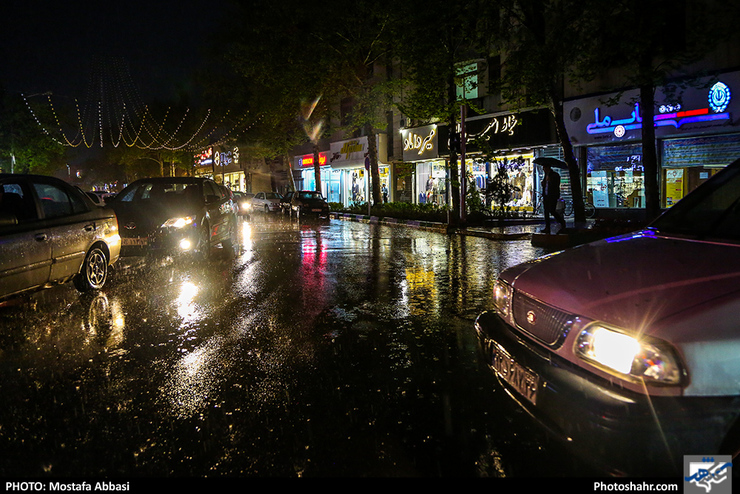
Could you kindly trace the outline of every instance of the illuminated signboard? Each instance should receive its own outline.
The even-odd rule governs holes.
[[[594,109],[594,123],[587,125],[586,130],[588,134],[612,133],[619,138],[624,137],[628,131],[642,129],[642,119],[639,102],[636,102],[632,113],[626,118],[614,120],[609,116],[600,117],[600,108]],[[671,126],[675,128],[679,128],[686,124],[722,120],[730,120],[729,112],[721,112],[713,111],[710,107],[698,109],[655,114],[654,119],[655,127]],[[726,108],[729,103],[729,95],[727,99],[713,108]],[[665,106],[661,108],[673,108]]]
[[[503,150],[521,147],[548,145],[557,142],[554,120],[550,111],[546,109],[538,109],[529,111],[467,118],[465,123],[466,131],[466,153],[472,153],[479,152],[478,143],[486,142],[491,149],[499,149]],[[441,156],[449,153],[449,126],[439,126],[439,150]]]
[[[214,150],[213,148],[209,148],[195,155],[195,166],[220,166],[227,167],[232,164],[239,164],[239,149],[235,148],[232,150],[219,152]]]
[[[687,87],[661,87],[656,89],[653,122],[657,138],[687,133],[711,133],[723,127],[734,124],[732,116],[738,104],[732,97],[731,87],[740,83],[740,71],[722,74],[721,80],[705,78],[696,81]],[[617,100],[615,94],[565,101],[563,106],[568,134],[574,144],[586,144],[594,142],[621,141],[641,138],[641,130],[644,122],[638,89],[625,91]],[[610,99],[616,99],[617,104],[607,104]]]
[[[330,143],[330,155],[329,164],[335,169],[349,168],[363,166],[365,162],[365,158],[368,153],[368,139],[366,135],[358,138],[334,142]]]
[[[312,167],[314,164],[314,154],[309,154],[297,157],[298,165],[300,167]],[[327,153],[319,153],[319,166],[323,166],[327,164]]]
[[[402,129],[403,145],[403,159],[406,161],[415,161],[438,157],[437,148],[438,138],[437,125],[431,125],[419,128],[409,129]]]

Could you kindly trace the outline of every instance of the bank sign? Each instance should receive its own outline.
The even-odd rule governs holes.
[[[733,123],[732,114],[738,105],[732,93],[732,87],[740,87],[740,73],[731,73],[717,79],[706,79],[698,81],[693,87],[688,87],[681,90],[668,92],[663,88],[656,92],[653,123],[657,137],[689,133],[710,133]],[[606,102],[612,95],[584,99],[564,103],[565,121],[573,145],[641,139],[641,128],[644,124],[638,90],[631,90],[622,95],[617,104],[607,106]]]

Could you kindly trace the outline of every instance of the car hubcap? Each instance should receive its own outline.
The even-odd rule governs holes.
[[[87,271],[90,284],[95,287],[100,287],[104,283],[106,276],[106,266],[107,266],[105,257],[102,252],[96,250],[91,255],[88,265]]]

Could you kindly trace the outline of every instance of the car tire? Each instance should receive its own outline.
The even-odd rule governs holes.
[[[236,253],[239,246],[238,239],[238,231],[236,223],[232,221],[228,237],[222,241],[222,249],[230,251]]]
[[[83,292],[102,289],[108,277],[108,259],[103,249],[98,246],[94,246],[87,254],[81,268],[80,272],[73,278],[73,282],[78,291]]]
[[[211,252],[210,237],[210,227],[205,223],[201,228],[198,236],[198,240],[197,245],[195,250],[196,258],[201,261],[209,261]]]

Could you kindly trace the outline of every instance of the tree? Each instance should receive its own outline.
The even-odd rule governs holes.
[[[680,80],[690,86],[692,78],[708,74],[697,69],[695,63],[703,59],[722,42],[737,38],[737,26],[740,19],[740,8],[736,3],[707,0],[692,2],[685,0],[616,0],[607,4],[602,2],[591,13],[594,22],[591,29],[601,35],[599,40],[594,40],[588,55],[590,63],[581,67],[588,77],[594,77],[597,70],[618,69],[622,75],[616,87],[638,87],[643,124],[641,130],[647,219],[655,218],[660,212],[660,182],[654,126],[644,124],[655,120],[655,88],[668,86]]]
[[[364,133],[368,139],[368,155],[370,167],[373,203],[382,204],[379,174],[376,133],[387,127],[386,112],[391,108],[392,98],[398,87],[391,75],[389,15],[387,10],[389,6],[377,1],[361,0],[347,4],[337,0],[333,0],[334,8],[330,11],[335,12],[325,30],[317,31],[315,35],[320,41],[318,48],[328,50],[333,69],[332,77],[325,80],[325,91],[342,98],[350,98],[354,104],[345,119],[343,130],[348,134]],[[380,76],[374,71],[383,65],[386,70]]]
[[[310,142],[318,156],[318,143],[327,133],[330,111],[327,101],[331,98],[324,81],[333,69],[326,50],[318,49],[320,41],[312,34],[322,26],[317,25],[325,16],[325,8],[314,3],[288,0],[278,2],[266,0],[236,0],[230,18],[235,19],[230,28],[220,33],[212,48],[213,58],[222,62],[223,69],[216,78],[209,79],[206,97],[233,108],[249,109],[252,115],[259,116],[259,124],[254,127],[248,149],[252,156],[290,163],[289,156],[294,147]],[[320,190],[320,164],[317,156],[314,163],[317,190]]]
[[[385,128],[384,109],[388,107],[387,85],[373,75],[373,70],[383,58],[387,50],[385,9],[377,3],[364,0],[348,3],[335,0],[287,1],[239,0],[236,17],[249,20],[230,33],[226,59],[236,73],[242,77],[243,91],[249,95],[248,105],[265,116],[259,133],[265,150],[276,155],[287,155],[293,147],[308,142],[312,143],[317,190],[321,190],[318,154],[320,140],[338,128],[331,125],[339,116],[334,108],[340,99],[349,98],[355,103],[340,128],[348,134],[365,133],[368,137],[374,200],[380,202],[377,154],[375,134]]]
[[[421,5],[411,2],[398,2],[392,6],[392,36],[396,43],[393,54],[399,59],[403,74],[402,79],[406,86],[400,108],[406,116],[420,123],[428,123],[440,121],[448,123],[451,135],[449,181],[453,213],[450,217],[450,227],[458,226],[463,220],[460,189],[461,181],[458,158],[459,152],[459,139],[456,133],[458,118],[464,101],[458,99],[457,90],[460,79],[459,68],[461,63],[480,57],[481,49],[480,27],[487,2],[475,0],[458,4],[440,0],[430,0]]]
[[[548,107],[553,117],[558,137],[568,169],[572,191],[575,221],[579,223],[585,223],[585,213],[580,172],[565,124],[562,105],[565,81],[573,78],[588,52],[583,47],[589,45],[583,40],[591,38],[589,18],[595,5],[589,0],[503,0],[491,7],[493,11],[486,17],[489,21],[485,30],[495,51],[501,54],[503,76],[497,81],[492,81],[494,88],[501,91],[502,100],[517,108]]]
[[[52,175],[65,169],[65,147],[44,132],[30,115],[21,95],[8,93],[0,90],[0,164],[0,168],[5,172],[46,174]]]

